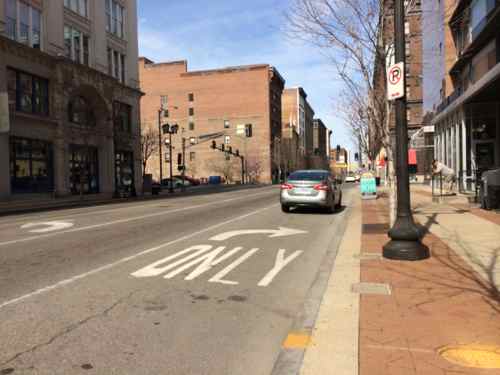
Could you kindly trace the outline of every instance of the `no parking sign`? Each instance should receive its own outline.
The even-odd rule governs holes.
[[[393,100],[398,99],[404,97],[405,93],[405,85],[404,81],[405,77],[404,68],[404,63],[400,62],[389,67],[387,73],[387,88],[388,100]]]

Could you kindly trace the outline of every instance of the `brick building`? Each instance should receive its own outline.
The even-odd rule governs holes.
[[[281,163],[281,96],[284,85],[284,80],[276,69],[269,65],[251,65],[199,71],[188,71],[187,61],[156,63],[142,57],[139,61],[139,73],[141,90],[146,93],[141,102],[141,118],[143,130],[149,129],[158,129],[158,114],[161,107],[168,110],[168,117],[163,113],[160,122],[179,125],[179,133],[173,136],[173,167],[177,174],[178,154],[182,152],[182,138],[186,139],[186,174],[200,178],[207,178],[211,176],[225,176],[234,181],[241,180],[241,164],[237,158],[229,158],[224,153],[214,150],[210,146],[213,138],[218,144],[225,143],[226,148],[230,146],[246,158],[246,170],[248,179],[267,183],[278,179]],[[160,176],[159,152],[148,161],[146,172],[152,174],[154,179],[158,180]],[[163,156],[163,171],[168,171],[168,163]],[[212,138],[206,136],[214,134],[220,135]],[[163,155],[168,153],[163,146]],[[168,177],[168,173],[163,173],[164,178]]]
[[[500,2],[495,0],[447,0],[438,4],[426,3],[426,13],[427,23],[440,32],[425,34],[426,60],[434,63],[437,69],[425,71],[426,97],[425,106],[432,118],[431,122],[435,129],[435,154],[437,159],[455,170],[461,190],[475,190],[478,177],[486,170],[500,167],[500,102],[498,93],[500,89]]]
[[[301,86],[296,88],[288,88],[283,91],[282,98],[282,122],[283,144],[283,157],[286,161],[285,169],[287,173],[299,169],[303,169],[308,167],[308,160],[313,154],[313,127],[314,111],[307,100],[307,94]]]
[[[329,169],[329,154],[330,150],[328,146],[330,142],[330,138],[331,132],[324,124],[321,119],[313,119],[313,152],[309,159],[309,168],[318,169]]]
[[[49,0],[0,0],[0,198],[20,198],[29,194],[62,196],[72,194],[101,193],[111,195],[115,193],[134,193],[141,189],[139,106],[140,93],[138,89],[137,58],[138,53],[136,0]]]

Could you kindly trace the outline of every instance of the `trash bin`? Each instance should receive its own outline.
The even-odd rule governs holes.
[[[500,208],[500,169],[485,171],[481,176],[481,182],[479,188],[479,193],[481,208],[487,209],[491,209]]]
[[[376,186],[380,186],[381,178],[379,177],[375,177],[376,185]]]
[[[153,184],[151,189],[152,193],[152,195],[159,195],[159,194],[161,190],[161,186],[158,184]]]

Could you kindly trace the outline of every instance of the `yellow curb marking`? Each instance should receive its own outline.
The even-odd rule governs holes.
[[[453,345],[444,347],[438,350],[439,355],[450,362],[462,366],[467,367],[489,369],[500,369],[500,346],[486,345],[472,345]]]
[[[285,340],[282,345],[283,348],[288,349],[302,349],[308,347],[311,342],[311,336],[307,334],[301,333],[290,333]]]

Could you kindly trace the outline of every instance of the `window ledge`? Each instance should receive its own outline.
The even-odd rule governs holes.
[[[113,40],[111,41],[117,44],[118,44],[124,48],[126,48],[127,44],[127,40],[125,38],[121,38],[118,36],[106,30],[107,38]]]
[[[24,119],[35,120],[37,121],[55,125],[59,124],[58,123],[58,122],[55,118],[48,116],[40,114],[40,115],[30,113],[19,111],[13,111],[11,112],[10,113],[10,117],[11,115],[13,119],[19,118]]]
[[[84,16],[83,16],[76,12],[66,7],[64,7],[64,12],[65,16],[67,16],[77,20],[80,23],[84,25],[88,28],[90,29],[91,24],[91,20],[88,18]]]

